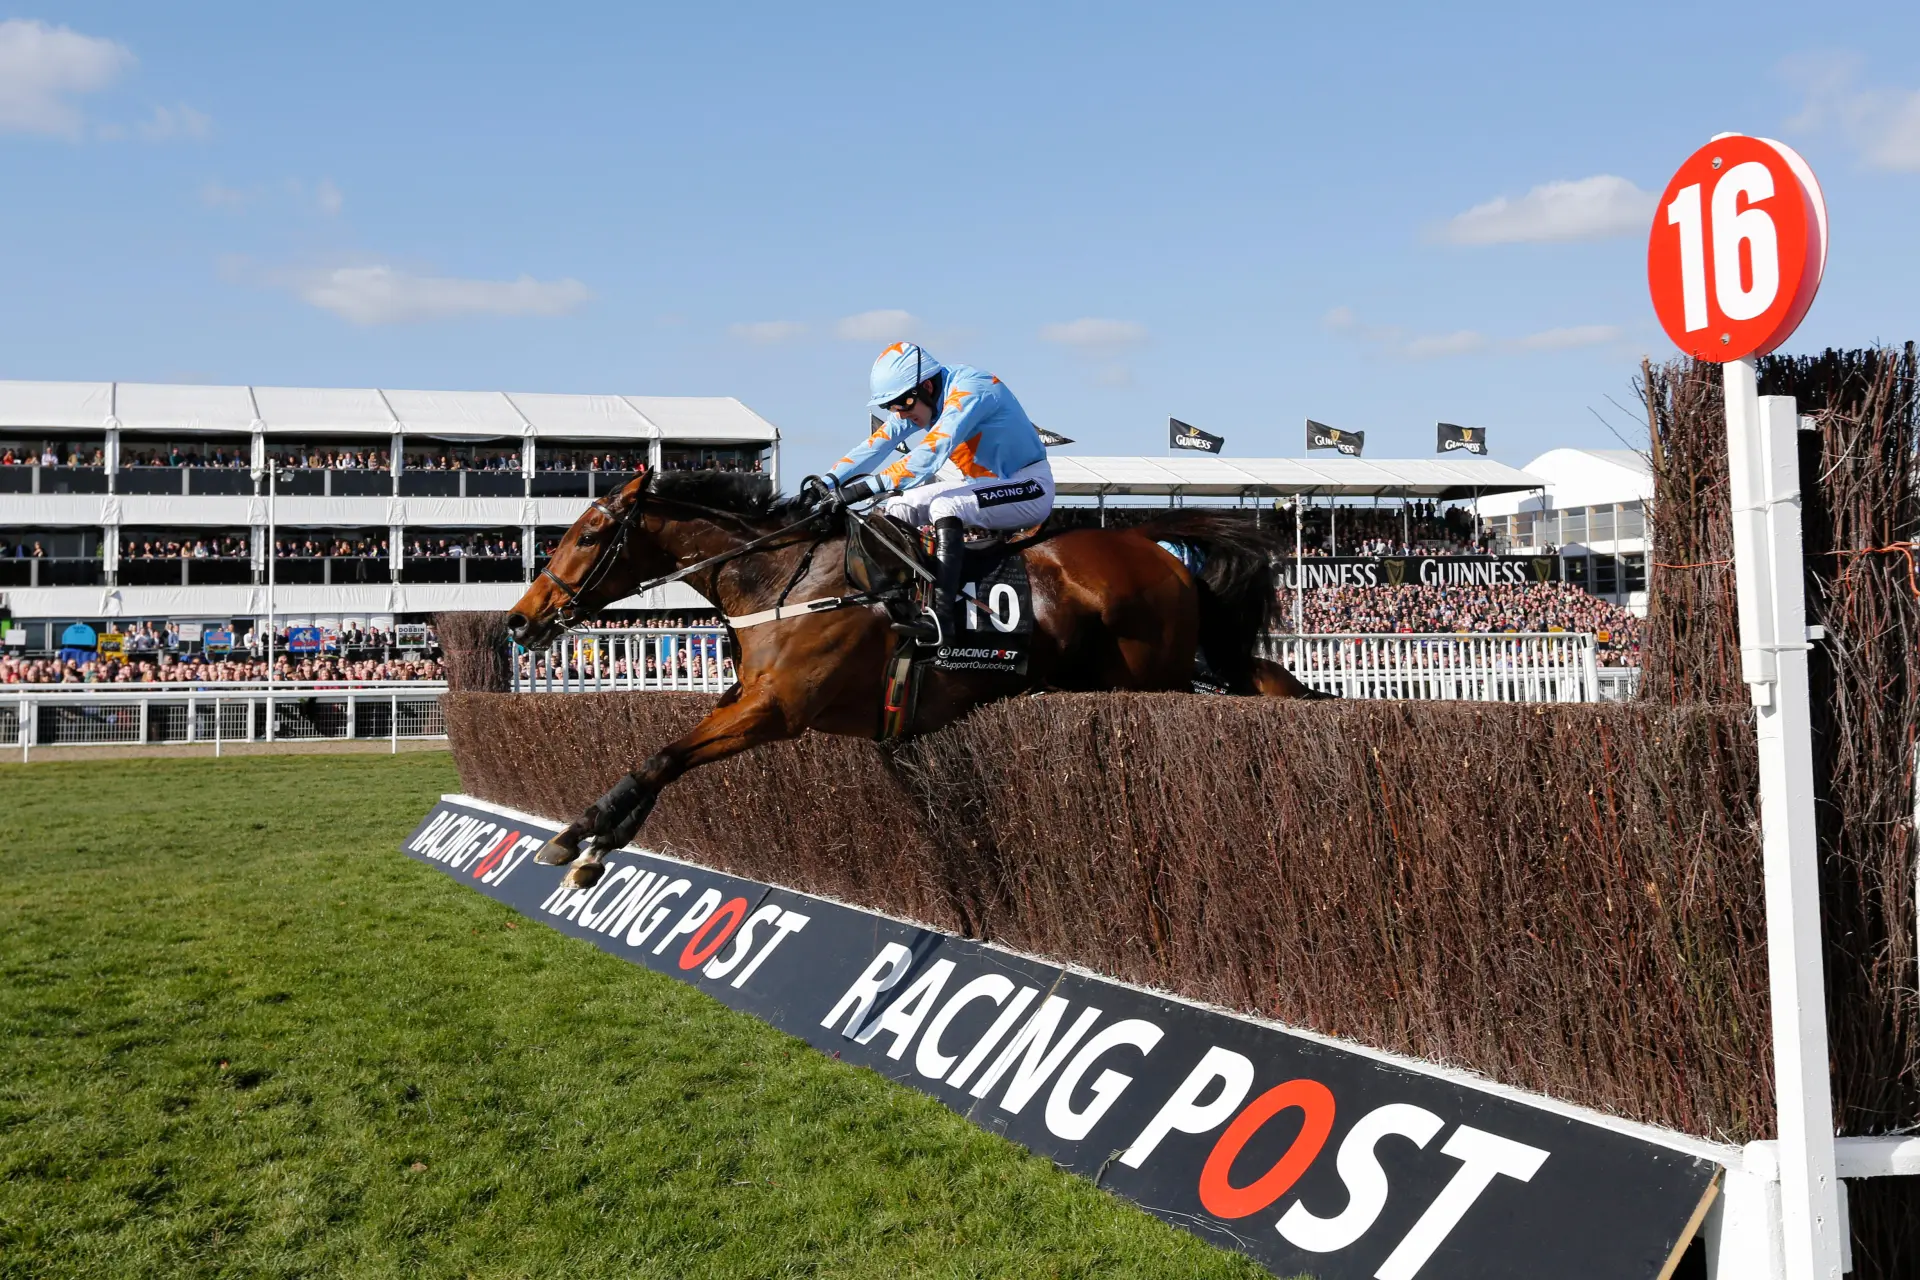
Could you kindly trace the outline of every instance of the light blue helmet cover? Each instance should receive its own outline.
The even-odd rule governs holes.
[[[896,342],[887,347],[875,361],[870,375],[871,407],[879,407],[898,399],[924,381],[944,372],[944,367],[930,354],[917,344],[908,342]]]

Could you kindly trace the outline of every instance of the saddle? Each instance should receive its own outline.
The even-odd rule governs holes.
[[[910,551],[916,564],[930,576],[937,568],[932,527],[915,528],[894,517],[877,512],[866,517],[846,521],[845,573],[850,584],[858,591],[889,599],[897,593],[902,599],[917,595],[927,580],[902,562],[901,550]],[[1009,531],[969,529],[965,532],[966,552],[970,566],[982,558],[996,561],[1004,554],[1021,550],[1039,535],[1042,524]],[[870,527],[875,524],[885,526],[877,532]]]
[[[1032,620],[1031,594],[1021,550],[1031,543],[1041,526],[1011,531],[970,531],[965,544],[963,577],[973,598],[963,611],[962,631],[930,654],[911,644],[897,644],[888,664],[880,740],[896,739],[909,729],[926,669],[1024,675]],[[918,529],[878,512],[864,519],[851,518],[846,521],[845,574],[853,588],[878,600],[895,621],[911,621],[928,606],[937,565],[931,528]]]

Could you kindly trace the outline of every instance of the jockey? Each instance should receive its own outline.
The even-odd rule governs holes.
[[[945,367],[916,343],[897,342],[887,347],[872,365],[870,405],[891,415],[832,468],[827,479],[840,503],[885,494],[884,512],[916,527],[929,524],[934,528],[938,568],[933,616],[894,628],[928,646],[943,643],[957,631],[964,528],[1011,530],[1039,524],[1047,518],[1054,501],[1054,482],[1041,437],[1010,390],[997,377],[966,366]],[[908,455],[865,475],[901,440],[923,430],[926,434]]]

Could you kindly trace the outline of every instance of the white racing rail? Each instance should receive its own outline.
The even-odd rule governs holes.
[[[589,630],[565,634],[543,651],[529,651],[516,644],[511,647],[511,687],[514,692],[561,693],[612,691],[682,691],[722,693],[735,679],[727,633],[719,628],[625,629]]]
[[[440,700],[447,687],[443,681],[382,682],[246,683],[0,686],[0,748],[15,748],[28,760],[34,747],[161,744],[211,744],[217,755],[226,743],[288,740],[386,740],[394,751],[400,739],[435,739],[447,736]]]
[[[1629,698],[1637,686],[1637,668],[1600,669],[1593,634],[1559,632],[1500,634],[1354,634],[1274,635],[1264,638],[1263,655],[1283,663],[1308,687],[1352,699],[1409,699],[1523,702],[1588,702]]]

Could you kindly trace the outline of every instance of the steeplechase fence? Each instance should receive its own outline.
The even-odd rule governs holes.
[[[734,668],[725,630],[716,628],[634,629],[587,630],[565,634],[544,650],[528,650],[514,643],[511,648],[508,676],[512,692],[566,693],[635,691],[722,692],[734,681]]]
[[[446,726],[440,700],[447,687],[442,681],[355,683],[248,683],[158,686],[27,685],[0,690],[0,748],[16,749],[27,759],[35,747],[210,744],[218,751],[224,744],[295,740],[390,741],[445,738]]]
[[[1516,702],[1578,702],[1619,701],[1632,695],[1635,674],[1629,669],[1603,669],[1598,666],[1595,639],[1592,634],[1555,632],[1500,634],[1326,634],[1269,636],[1264,647],[1265,656],[1281,662],[1309,687],[1349,699],[1368,699]]]

